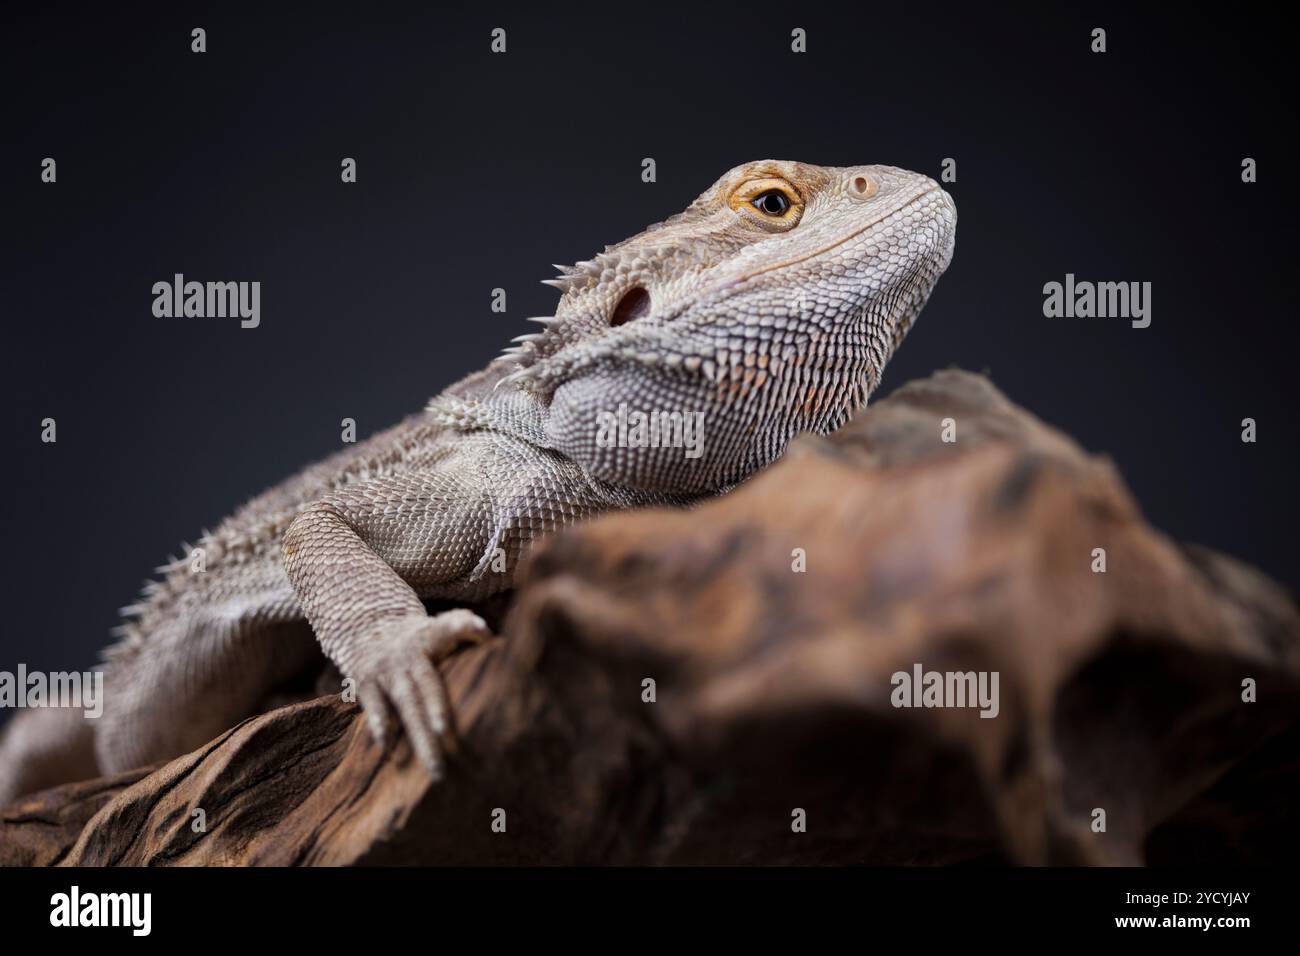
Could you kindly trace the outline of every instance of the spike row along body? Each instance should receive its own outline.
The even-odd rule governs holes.
[[[436,774],[450,727],[445,692],[435,665],[458,645],[487,635],[485,622],[466,608],[430,615],[421,601],[434,597],[468,604],[511,586],[522,555],[537,538],[602,511],[651,505],[680,505],[722,492],[778,458],[799,432],[830,433],[864,404],[952,256],[957,218],[953,200],[931,178],[889,166],[831,167],[761,160],[733,168],[682,212],[548,280],[562,295],[555,313],[500,358],[443,391],[419,414],[309,467],[250,501],[200,540],[206,570],[195,574],[184,560],[164,566],[128,614],[108,658],[104,715],[96,722],[65,710],[22,711],[0,739],[0,800],[54,783],[130,768],[184,754],[257,711],[273,687],[324,652],[355,685],[373,734],[386,741],[401,727],[421,760]],[[695,458],[668,444],[632,447],[599,441],[597,420],[619,408],[700,417],[708,436]]]

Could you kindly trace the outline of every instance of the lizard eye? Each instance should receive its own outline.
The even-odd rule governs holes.
[[[728,202],[731,209],[767,231],[785,231],[797,225],[804,210],[804,201],[794,186],[781,178],[767,177],[746,182],[733,192]]]
[[[765,214],[778,217],[784,215],[791,205],[789,200],[784,193],[779,190],[774,189],[765,191],[752,199],[751,204]]]

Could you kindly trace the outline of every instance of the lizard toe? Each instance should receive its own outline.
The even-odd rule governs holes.
[[[481,617],[468,609],[457,608],[430,617],[424,639],[426,653],[436,662],[447,658],[458,646],[479,643],[492,636],[491,630]]]
[[[389,691],[390,697],[401,717],[403,726],[415,754],[436,781],[442,778],[442,760],[430,704],[422,681],[409,672],[398,675]]]
[[[392,711],[387,698],[380,686],[373,683],[366,683],[361,686],[358,692],[358,698],[364,712],[369,732],[375,743],[382,749],[387,749],[390,742],[390,731],[392,724]]]

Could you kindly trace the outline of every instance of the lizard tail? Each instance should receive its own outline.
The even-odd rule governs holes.
[[[0,807],[23,795],[65,783],[96,777],[99,773],[94,752],[94,721],[86,719],[81,708],[35,708],[21,710],[0,729]]]

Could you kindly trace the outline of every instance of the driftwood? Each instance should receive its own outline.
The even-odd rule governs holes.
[[[1297,834],[1291,810],[1300,777],[1300,617],[1290,597],[1261,574],[1222,555],[1173,543],[1145,522],[1115,468],[1011,404],[982,377],[947,371],[905,387],[829,439],[801,437],[781,462],[730,494],[690,510],[613,514],[557,536],[533,555],[496,639],[458,653],[444,668],[461,736],[445,780],[433,785],[402,742],[386,756],[369,740],[357,707],[330,696],[278,708],[161,767],[41,792],[0,812],[0,862],[85,864],[620,863],[836,864],[1273,862]],[[998,672],[999,714],[987,720],[974,708],[895,708],[894,673]],[[941,440],[947,418],[955,422],[956,442]],[[1243,701],[1245,681],[1255,682],[1257,700]]]

